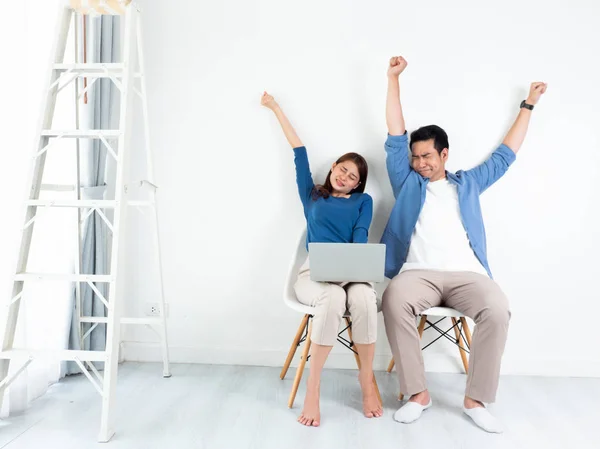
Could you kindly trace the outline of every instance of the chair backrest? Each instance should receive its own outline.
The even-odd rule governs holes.
[[[297,304],[296,296],[294,290],[294,284],[297,278],[298,272],[301,266],[306,260],[308,253],[306,249],[306,228],[301,232],[297,242],[296,247],[288,267],[284,288],[283,297],[285,302],[290,301]]]

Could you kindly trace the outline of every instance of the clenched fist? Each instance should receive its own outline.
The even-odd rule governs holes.
[[[395,56],[390,59],[389,63],[388,72],[387,71],[388,77],[398,77],[404,70],[407,66],[407,61],[401,56]]]
[[[261,105],[262,105],[273,111],[278,107],[278,105],[273,96],[269,95],[265,90],[261,98]]]
[[[539,100],[542,94],[546,92],[547,88],[547,84],[542,82],[535,82],[531,84],[529,95],[526,101],[527,104],[536,105]]]

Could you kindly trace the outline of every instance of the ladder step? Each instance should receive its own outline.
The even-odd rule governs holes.
[[[107,138],[115,138],[120,136],[121,134],[120,130],[116,129],[96,130],[84,129],[82,130],[42,130],[41,136],[46,137],[80,138],[96,138],[98,139],[102,137]]]
[[[120,320],[122,324],[133,324],[156,325],[161,325],[163,321],[159,318],[129,318],[125,317]],[[107,323],[109,318],[105,317],[100,317],[84,316],[79,319],[81,323]]]
[[[67,361],[74,361],[77,359],[81,361],[94,361],[101,362],[106,361],[107,355],[105,351],[93,351],[71,350],[35,350],[14,348],[10,350],[0,352],[0,359],[19,359],[23,358],[40,359],[60,360]]]
[[[100,275],[78,274],[43,273],[38,273],[24,272],[22,273],[17,273],[14,277],[14,281],[39,280],[60,280],[78,282],[100,282],[109,283],[114,281],[113,275]]]
[[[59,191],[63,192],[68,191],[74,191],[75,189],[75,185],[71,184],[42,184],[41,186],[41,190],[46,191]]]
[[[57,71],[70,71],[74,73],[91,74],[102,76],[103,73],[106,77],[107,72],[113,75],[121,73],[124,71],[124,63],[80,63],[76,64],[70,63],[57,63],[53,65],[53,69]]]
[[[60,72],[70,72],[70,74],[74,74],[80,76],[87,76],[97,78],[117,77],[119,78],[124,75],[125,68],[123,63],[86,63],[72,64],[58,63],[53,65],[53,70]],[[132,75],[136,77],[141,77],[141,72],[136,72]]]
[[[25,202],[27,206],[35,206],[58,207],[92,208],[116,208],[116,200],[67,200],[47,199],[43,200],[39,199],[29,200]]]

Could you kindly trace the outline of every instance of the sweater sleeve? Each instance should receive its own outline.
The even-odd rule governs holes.
[[[296,170],[296,178],[299,195],[303,205],[306,205],[308,201],[310,201],[312,191],[314,187],[314,184],[310,170],[306,148],[303,146],[301,147],[294,148],[294,152],[295,156],[294,159]]]
[[[401,189],[410,173],[411,169],[409,154],[408,137],[406,131],[405,134],[398,136],[392,136],[388,134],[385,144],[386,158],[386,165],[394,196],[394,198],[397,198]]]
[[[353,243],[368,243],[368,233],[372,219],[373,209],[373,200],[368,194],[364,194],[365,198],[360,207],[359,216],[354,227],[353,232]]]

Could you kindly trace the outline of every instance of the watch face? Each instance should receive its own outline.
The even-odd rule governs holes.
[[[523,100],[520,105],[521,108],[525,108],[531,110],[533,110],[533,105],[526,104],[526,102],[527,101]]]

